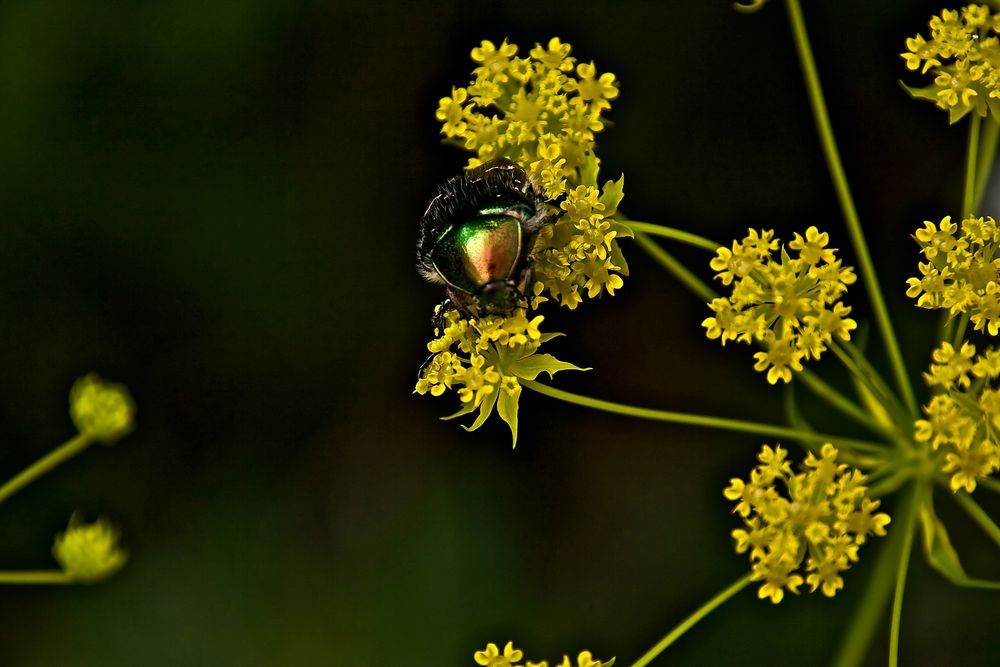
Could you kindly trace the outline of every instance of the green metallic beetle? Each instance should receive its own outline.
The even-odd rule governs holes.
[[[538,230],[555,219],[541,190],[532,183],[523,169],[509,160],[498,159],[454,177],[439,186],[421,220],[417,267],[420,274],[430,282],[446,286],[448,300],[457,308],[482,315],[511,313],[523,299],[533,280],[531,253]]]

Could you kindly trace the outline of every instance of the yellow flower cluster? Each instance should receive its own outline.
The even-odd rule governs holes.
[[[457,416],[480,410],[472,429],[482,424],[495,407],[516,436],[516,417],[521,379],[534,379],[539,373],[578,368],[537,352],[539,344],[555,335],[541,335],[537,327],[542,318],[526,314],[548,299],[573,310],[584,300],[621,289],[629,269],[617,241],[633,235],[629,227],[613,219],[623,196],[623,178],[598,186],[599,160],[594,152],[595,134],[604,128],[604,113],[619,94],[613,73],[598,74],[593,63],[578,63],[570,54],[571,46],[553,37],[545,48],[537,43],[527,57],[518,57],[518,47],[505,40],[498,46],[486,39],[472,51],[473,79],[466,88],[453,88],[450,96],[441,99],[436,115],[447,140],[475,153],[467,165],[471,168],[501,156],[519,164],[562,214],[538,231],[531,253],[534,282],[525,287],[526,302],[511,316],[478,317],[473,313],[454,310],[437,314],[441,323],[427,349],[434,355],[426,364],[416,386],[417,393],[439,395],[456,387],[464,406]]]
[[[427,346],[432,355],[425,366],[415,387],[416,393],[440,396],[447,390],[456,389],[464,407],[450,418],[471,413],[478,408],[480,413],[469,430],[479,428],[496,407],[501,418],[510,426],[516,445],[517,408],[521,390],[519,379],[533,380],[542,372],[552,374],[561,370],[581,370],[572,364],[562,362],[547,354],[536,354],[539,345],[559,334],[542,334],[538,328],[544,317],[536,316],[530,320],[522,307],[509,316],[490,315],[480,318],[464,315],[455,309],[439,313],[441,320],[435,331],[435,337]]]
[[[105,444],[112,444],[130,432],[134,425],[134,404],[126,387],[105,381],[96,374],[92,373],[77,380],[70,390],[70,412],[71,418],[81,434],[91,437]]]
[[[939,107],[949,111],[952,123],[974,109],[983,117],[989,111],[1000,120],[1000,38],[1000,14],[992,14],[988,6],[980,4],[970,4],[959,10],[943,10],[939,16],[933,16],[930,21],[930,41],[920,34],[906,40],[907,51],[901,54],[909,70],[920,70],[923,75],[932,72],[935,76],[933,84],[923,89],[908,89],[913,96],[934,101]]]
[[[628,228],[612,218],[622,197],[623,178],[616,182],[608,181],[600,192],[595,186],[579,185],[569,192],[560,203],[563,214],[556,223],[541,228],[533,252],[536,282],[533,289],[532,308],[548,299],[543,295],[547,293],[563,306],[573,310],[583,301],[583,294],[592,299],[605,291],[610,295],[623,286],[622,275],[627,275],[628,268],[616,239],[633,235]]]
[[[70,520],[67,530],[56,537],[53,553],[66,575],[73,581],[88,583],[99,581],[117,572],[126,563],[127,555],[118,545],[118,531],[105,520],[101,519],[91,524],[82,523],[76,514]]]
[[[990,348],[977,357],[975,346],[965,341],[957,351],[950,343],[945,342],[932,353],[933,362],[924,377],[929,386],[942,388],[946,392],[933,397],[923,410],[927,418],[915,422],[915,438],[921,442],[930,442],[933,450],[945,452],[941,471],[952,474],[950,484],[953,491],[964,489],[970,493],[976,489],[977,479],[985,478],[1000,468],[1000,439],[997,435],[1000,424],[1000,384],[995,382],[1000,375],[1000,351]]]
[[[478,651],[474,654],[475,663],[483,667],[549,667],[548,661],[535,662],[527,661],[523,665],[519,664],[525,655],[522,650],[514,648],[512,642],[507,642],[502,653],[496,644],[489,643],[484,650]],[[592,657],[591,651],[582,651],[577,657],[576,662],[571,662],[569,656],[564,656],[563,661],[552,667],[611,667],[614,663],[614,659],[604,663]]]
[[[843,268],[832,247],[828,249],[829,235],[813,226],[808,228],[804,237],[797,233],[787,247],[799,254],[793,259],[783,247],[777,260],[774,255],[780,245],[772,230],[751,230],[743,240],[733,242],[732,248],[719,248],[710,265],[723,285],[733,285],[730,297],[714,299],[709,305],[714,314],[702,322],[708,338],[747,343],[758,342],[765,350],[755,354],[755,370],[766,371],[768,383],[789,382],[793,371],[801,371],[804,359],[818,359],[835,337],[847,341],[858,324],[848,316],[852,309],[839,301],[849,286],[857,280],[853,268]]]
[[[916,231],[915,236],[927,261],[919,263],[921,278],[909,277],[907,295],[917,299],[917,307],[932,309],[948,309],[951,314],[968,313],[975,329],[996,336],[1000,330],[1000,259],[996,256],[1000,248],[1000,229],[992,217],[979,218],[971,217],[962,221],[961,229],[947,216],[938,224],[925,220],[923,228]]]
[[[828,442],[822,446],[819,458],[809,453],[798,473],[794,475],[785,448],[764,445],[758,457],[760,463],[751,472],[749,482],[734,477],[724,492],[726,498],[737,503],[734,512],[744,518],[745,528],[732,531],[737,553],[749,553],[752,569],[751,580],[763,582],[757,595],[779,604],[786,588],[795,594],[803,583],[809,585],[812,593],[820,588],[825,596],[833,596],[843,585],[842,573],[858,560],[858,550],[869,535],[884,536],[891,517],[884,513],[874,513],[880,502],[866,497],[865,477],[860,471],[836,462],[837,450]],[[799,572],[804,560],[807,575],[804,579]]]
[[[537,43],[527,57],[517,57],[519,47],[505,40],[498,46],[486,39],[470,53],[477,66],[473,71],[473,80],[466,88],[452,88],[452,95],[440,99],[436,116],[443,124],[441,133],[477,155],[469,161],[470,168],[499,157],[505,157],[525,167],[543,188],[550,199],[556,199],[566,192],[569,183],[581,183],[582,170],[597,168],[593,153],[595,134],[604,128],[603,113],[619,95],[615,77],[610,73],[598,74],[593,63],[578,63],[570,56],[571,46],[553,37],[545,48]]]
[[[499,47],[486,39],[472,51],[474,80],[465,88],[453,88],[451,96],[440,99],[436,116],[443,124],[441,133],[477,155],[467,165],[473,167],[501,156],[520,164],[550,200],[557,202],[564,213],[555,223],[542,228],[535,243],[536,282],[532,287],[532,307],[547,299],[541,295],[546,291],[560,304],[572,309],[582,301],[581,293],[593,298],[606,291],[611,294],[623,285],[622,275],[627,275],[627,266],[616,239],[632,235],[629,229],[612,219],[621,200],[623,181],[609,181],[598,191],[599,160],[595,153],[595,134],[604,128],[603,113],[619,93],[613,73],[598,74],[593,63],[577,65],[570,46],[553,37],[544,48],[537,43],[526,58],[517,57],[518,46],[504,40]]]

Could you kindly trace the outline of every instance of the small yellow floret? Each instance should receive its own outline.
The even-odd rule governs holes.
[[[90,524],[82,523],[75,514],[70,520],[67,530],[57,536],[53,548],[53,554],[67,576],[72,580],[84,583],[96,582],[106,578],[118,571],[127,562],[127,554],[118,545],[118,531],[107,521],[102,519]]]
[[[106,444],[111,444],[130,432],[134,424],[134,404],[128,391],[123,385],[106,382],[97,375],[92,373],[77,380],[70,392],[70,415],[79,432]]]

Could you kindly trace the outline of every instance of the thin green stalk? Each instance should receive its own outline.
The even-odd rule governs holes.
[[[894,407],[900,417],[907,417],[906,409],[900,402],[898,397],[858,347],[850,341],[842,342],[833,340],[833,346],[842,347],[848,354],[857,366],[859,370],[867,376],[879,389],[881,393],[892,405],[886,408]],[[908,424],[911,419],[918,419],[919,413],[912,413],[903,421]]]
[[[792,29],[823,151],[833,180],[839,203],[844,214],[848,232],[860,265],[860,269],[878,326],[882,335],[897,383],[906,405],[915,413],[917,409],[917,403],[884,300],[843,168],[832,130],[800,7],[798,0],[785,0]]]
[[[0,504],[22,488],[49,471],[84,450],[93,442],[89,436],[82,434],[78,434],[56,449],[37,461],[0,487]]]
[[[916,526],[916,510],[917,500],[923,493],[923,485],[917,481],[914,485],[913,498],[914,496],[913,508],[905,515],[905,523],[901,528],[903,532],[901,551],[897,567],[890,632],[889,667],[898,667],[898,651],[902,606],[908,567]]]
[[[987,514],[972,498],[969,494],[963,492],[952,495],[958,503],[980,526],[995,543],[1000,547],[1000,529]]]
[[[35,571],[0,571],[0,584],[19,584],[23,585],[27,584],[31,585],[38,584],[68,584],[73,582],[62,570],[37,570]]]
[[[716,293],[703,281],[695,275],[669,253],[664,250],[644,233],[637,230],[635,236],[636,243],[641,247],[668,271],[677,278],[698,297],[707,303],[717,297]]]
[[[966,312],[962,314],[951,340],[952,346],[956,349],[960,347],[962,341],[970,318],[970,312]]]
[[[885,446],[877,443],[827,434],[810,432],[781,426],[740,420],[637,407],[583,396],[562,390],[534,381],[521,379],[521,385],[547,396],[582,406],[628,416],[666,422],[700,426],[773,437],[796,439],[808,442],[832,442],[857,451],[885,452]]]
[[[980,210],[982,202],[989,179],[997,149],[997,141],[1000,136],[1000,124],[990,116],[981,133],[979,155],[975,179],[975,196],[973,208],[976,212]]]
[[[715,253],[721,246],[716,242],[694,234],[670,227],[632,220],[619,220],[617,221],[630,227],[633,231],[674,240]]]
[[[939,341],[948,341],[952,340],[955,325],[949,309],[942,309],[939,316],[938,328],[939,334]]]
[[[984,479],[978,480],[979,485],[994,492],[1000,493],[1000,481],[992,478],[986,478]]]
[[[675,628],[635,662],[631,667],[645,667],[663,651],[702,619],[742,590],[751,582],[749,573],[738,580],[700,607]]]
[[[850,624],[833,663],[834,667],[856,667],[862,663],[872,638],[879,625],[892,591],[895,578],[893,574],[897,567],[900,554],[907,540],[905,525],[914,525],[916,517],[917,501],[916,486],[914,482],[912,491],[904,496],[896,511],[895,528],[890,529],[888,538],[882,546],[873,571],[870,576],[862,601],[856,612],[851,617]]]
[[[876,396],[886,409],[893,414],[895,420],[899,420],[904,411],[892,394],[888,392],[865,373],[861,369],[852,357],[838,345],[834,342],[830,348],[851,374]]]
[[[973,113],[970,125],[967,149],[965,179],[963,198],[963,216],[973,215],[974,200],[976,189],[976,175],[978,160],[977,156],[981,123],[981,118],[977,113]]]
[[[871,498],[880,498],[894,492],[909,480],[916,476],[917,467],[913,465],[900,469],[884,479],[871,485],[868,489],[866,495]]]
[[[793,375],[816,395],[847,416],[853,419],[858,423],[887,438],[895,437],[891,430],[877,420],[860,406],[827,383],[814,373],[806,369]]]

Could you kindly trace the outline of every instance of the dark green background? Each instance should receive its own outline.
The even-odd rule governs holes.
[[[525,394],[520,445],[512,452],[502,423],[471,434],[436,418],[453,410],[455,401],[410,395],[440,290],[422,283],[412,268],[417,220],[435,183],[458,171],[466,156],[438,142],[437,99],[469,77],[468,50],[483,38],[529,45],[557,35],[621,80],[621,93],[599,145],[606,177],[626,173],[625,209],[633,216],[726,240],[759,226],[775,227],[782,238],[817,223],[853,261],[816,139],[781,3],[753,16],[736,15],[727,2],[476,2],[339,4],[278,0],[93,3],[56,0],[0,3],[0,476],[12,474],[70,435],[65,396],[74,378],[93,369],[130,386],[140,408],[136,433],[111,449],[97,447],[17,495],[0,511],[0,563],[5,568],[49,567],[49,545],[75,508],[119,521],[132,560],[116,578],[95,587],[0,589],[0,665],[331,665],[357,667],[471,665],[474,649],[513,638],[535,660],[585,648],[627,664],[702,601],[747,570],[746,558],[732,553],[729,531],[738,523],[720,492],[730,476],[747,474],[760,438],[613,418]],[[965,134],[931,106],[908,100],[899,87],[903,39],[922,29],[938,4],[858,1],[804,3],[843,156],[914,373],[927,361],[936,315],[910,308],[902,290],[918,259],[908,235],[923,220],[958,212]],[[559,357],[595,369],[557,377],[560,387],[635,404],[780,422],[782,396],[752,370],[751,351],[707,341],[699,324],[708,310],[630,244],[632,274],[620,296],[547,316],[546,327],[570,334],[551,345]],[[870,572],[879,544],[867,548],[837,600],[805,595],[774,607],[746,592],[695,629],[660,660],[663,664],[820,665],[832,651]],[[903,617],[903,664],[996,664],[996,594],[952,589],[916,558]],[[938,502],[972,573],[997,577],[995,550],[945,498]],[[707,279],[707,255],[678,250]],[[885,627],[873,647],[873,665],[885,662]],[[869,314],[861,289],[849,297],[861,320]],[[844,428],[821,410],[812,411],[817,426]]]

